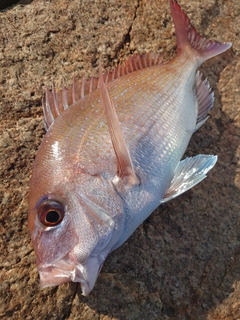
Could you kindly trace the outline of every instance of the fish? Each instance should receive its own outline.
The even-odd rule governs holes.
[[[214,102],[214,95],[207,79],[197,70],[203,62],[231,48],[231,43],[212,41],[197,33],[177,1],[169,0],[177,42],[177,53],[170,61],[163,61],[162,56],[156,53],[134,54],[111,71],[103,72],[100,62],[99,77],[91,77],[78,82],[74,79],[71,87],[67,89],[64,85],[60,90],[46,88],[46,95],[43,101],[44,123],[47,132],[43,139],[36,156],[30,181],[28,222],[42,288],[56,286],[70,281],[80,283],[83,296],[88,295],[93,289],[103,264],[108,255],[123,244],[143,221],[159,206],[188,190],[203,180],[216,163],[218,156],[201,154],[182,159],[193,133],[201,127],[208,118],[208,113]]]

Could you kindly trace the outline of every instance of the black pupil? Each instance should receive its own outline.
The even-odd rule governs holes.
[[[54,223],[58,222],[58,221],[60,217],[59,213],[56,211],[49,211],[46,216],[46,221],[50,223]]]

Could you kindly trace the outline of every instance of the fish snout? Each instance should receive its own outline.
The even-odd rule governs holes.
[[[40,263],[38,266],[38,270],[40,277],[40,285],[42,288],[55,286],[72,281],[75,282],[79,282],[85,286],[87,286],[86,282],[82,273],[80,270],[83,266],[76,261],[72,261],[68,253],[66,256],[57,261],[52,264],[48,264]]]
[[[81,285],[82,293],[85,297],[91,292],[95,284],[97,278],[101,270],[103,263],[102,259],[95,257],[90,257],[84,265],[81,264],[76,261],[73,262],[71,257],[69,254],[64,257],[51,265],[46,264],[42,264],[38,265],[38,270],[40,278],[40,286],[43,288],[57,286],[69,282],[79,282]]]

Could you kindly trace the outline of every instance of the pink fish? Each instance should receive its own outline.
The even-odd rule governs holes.
[[[171,11],[175,27],[177,40],[177,56],[166,64],[158,54],[133,55],[122,65],[103,75],[100,69],[99,79],[93,77],[80,83],[73,82],[71,89],[64,88],[58,92],[46,90],[46,100],[43,104],[45,127],[47,131],[36,157],[31,180],[29,198],[29,226],[35,251],[41,287],[54,286],[70,281],[80,282],[83,294],[87,295],[93,288],[104,261],[109,253],[125,242],[138,226],[161,204],[179,195],[192,187],[205,178],[207,173],[216,163],[217,156],[207,155],[199,155],[181,160],[192,135],[208,118],[207,114],[213,104],[214,97],[207,80],[203,80],[197,69],[204,61],[227,50],[232,44],[210,41],[197,33],[176,1],[170,0]]]

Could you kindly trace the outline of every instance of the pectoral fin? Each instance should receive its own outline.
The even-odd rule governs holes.
[[[139,180],[135,173],[132,162],[130,154],[123,135],[116,111],[112,101],[111,101],[105,82],[104,84],[104,79],[100,68],[99,82],[101,95],[102,103],[104,109],[111,138],[117,161],[117,173],[119,178],[124,180],[125,184],[132,185],[139,184]]]
[[[163,203],[174,198],[193,187],[205,178],[208,171],[212,169],[215,164],[217,160],[217,156],[207,155],[197,155],[197,156],[184,159],[184,160],[180,161],[176,169],[170,186],[166,193],[161,201]]]

